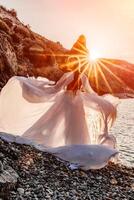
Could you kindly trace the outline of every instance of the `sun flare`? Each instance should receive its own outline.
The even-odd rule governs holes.
[[[91,50],[89,54],[89,60],[94,61],[101,57],[99,52],[98,51],[94,49],[95,50]]]
[[[128,87],[124,81],[120,78],[116,72],[117,70],[115,69],[120,69],[129,72],[134,73],[128,69],[124,68],[122,65],[115,62],[117,60],[104,58],[104,56],[102,52],[97,49],[94,48],[90,50],[87,49],[86,45],[86,41],[84,37],[85,36],[80,36],[76,43],[73,46],[70,52],[70,54],[66,54],[67,58],[67,59],[66,63],[62,66],[64,67],[70,71],[78,71],[83,74],[84,72],[88,77],[89,79],[92,83],[97,93],[102,94],[105,89],[108,93],[113,94],[115,89],[113,89],[113,86],[109,83],[109,79],[114,79],[116,83],[114,84],[114,88],[119,87],[117,86],[122,85],[124,87]],[[65,56],[65,54],[64,54],[60,56]]]

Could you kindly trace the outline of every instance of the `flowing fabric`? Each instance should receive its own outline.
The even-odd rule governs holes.
[[[93,169],[99,169],[105,166],[109,160],[112,160],[112,158],[116,159],[116,155],[118,155],[118,151],[116,149],[108,148],[107,146],[103,145],[67,145],[69,146],[65,146],[54,148],[48,148],[47,151],[62,159],[62,160],[69,161],[71,164],[71,168],[75,169],[80,168],[84,170]]]
[[[114,136],[108,134],[108,130],[113,123],[116,117],[116,107],[118,100],[110,95],[106,95],[103,97],[98,96],[92,89],[86,76],[81,74],[82,89],[77,91],[76,93],[70,90],[66,90],[67,85],[73,81],[74,73],[70,72],[63,75],[63,77],[58,81],[56,85],[52,85],[50,81],[46,79],[39,80],[30,78],[18,77],[12,77],[1,91],[0,100],[0,131],[22,136],[34,140],[39,143],[47,146],[54,147],[76,144],[105,144],[115,148],[116,140]]]
[[[73,90],[67,90],[68,85],[74,81],[74,72],[70,72],[63,75],[59,81],[55,84],[44,78],[40,80],[32,78],[16,77],[12,77],[1,91],[0,98],[0,131],[6,134],[1,133],[0,136],[8,141],[28,144],[32,144],[37,148],[49,152],[62,159],[68,161],[73,164],[73,168],[79,167],[85,170],[90,169],[97,169],[105,166],[110,159],[118,153],[115,149],[116,141],[115,137],[108,133],[111,126],[116,118],[116,107],[118,104],[118,99],[110,95],[98,96],[92,89],[87,78],[83,73],[80,77],[81,81],[81,88],[74,92]],[[7,134],[5,133],[13,134],[11,135]]]
[[[69,168],[73,170],[76,169],[80,168],[83,170],[95,169],[99,169],[103,167],[108,164],[108,161],[117,161],[118,159],[118,152],[116,149],[110,148],[105,145],[98,145],[100,144],[94,145],[69,145],[57,147],[51,147],[49,148],[45,146],[32,141],[32,140],[18,136],[13,135],[5,133],[0,133],[0,138],[6,141],[11,143],[24,144],[32,146],[41,151],[46,152],[52,154],[62,160],[70,163]],[[64,163],[67,164],[68,166],[68,163]]]

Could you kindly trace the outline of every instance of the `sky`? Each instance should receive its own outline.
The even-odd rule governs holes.
[[[87,39],[87,45],[90,50],[92,54],[95,54],[99,57],[104,57],[124,59],[130,62],[134,62],[134,0],[0,0],[0,4],[9,8],[13,8],[17,11],[19,19],[26,24],[29,24],[32,30],[42,35],[51,40],[56,41],[60,41],[66,49],[71,47],[80,34],[84,34]]]

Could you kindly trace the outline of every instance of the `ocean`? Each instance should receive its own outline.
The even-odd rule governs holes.
[[[116,121],[110,132],[112,132],[115,136],[117,140],[117,146],[120,152],[120,158],[122,163],[128,166],[133,166],[134,168],[134,99],[124,99],[126,100],[121,100],[121,102],[118,107],[118,112]]]

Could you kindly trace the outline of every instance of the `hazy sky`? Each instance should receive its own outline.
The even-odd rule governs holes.
[[[25,24],[29,24],[33,30],[43,35],[49,39],[56,41],[60,41],[65,47],[70,48],[74,42],[80,34],[85,34],[87,38],[88,42],[88,47],[93,51],[97,52],[99,56],[104,57],[109,57],[122,58],[134,62],[134,0],[0,0],[0,4],[5,6],[8,8],[13,8],[17,10],[18,16]]]

